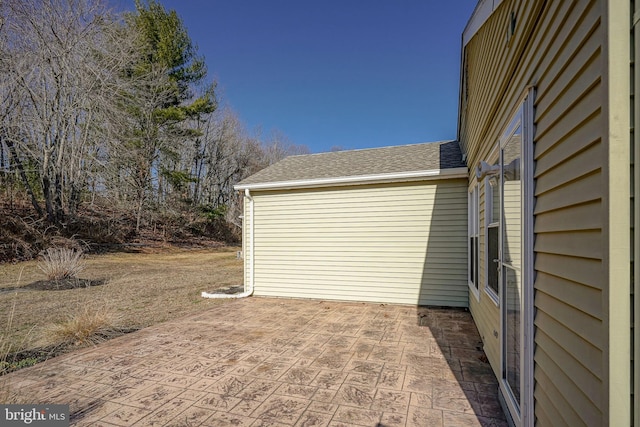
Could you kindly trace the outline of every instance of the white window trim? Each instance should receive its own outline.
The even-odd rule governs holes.
[[[489,285],[489,270],[492,261],[489,259],[488,230],[491,227],[498,227],[498,234],[500,234],[500,220],[498,217],[497,221],[490,222],[492,209],[493,195],[489,181],[489,177],[485,177],[484,182],[485,206],[485,213],[484,236],[485,250],[484,252],[486,264],[485,269],[485,282],[484,291],[498,308],[500,304],[499,294],[494,291]],[[498,290],[499,288],[499,282],[498,284]]]
[[[485,268],[483,277],[484,287],[484,292],[494,304],[497,307],[499,307],[499,296],[493,289],[488,286],[489,278],[489,270],[490,266],[488,252],[489,248],[488,241],[488,230],[491,225],[499,224],[499,219],[496,221],[490,222],[492,205],[492,192],[490,191],[489,176],[485,176],[483,180],[483,186],[484,202],[485,206],[484,211],[484,223],[483,227],[484,237],[484,244],[483,259]],[[492,165],[498,161],[499,161],[500,149],[499,141],[496,142],[488,155],[484,161],[490,165]]]
[[[477,183],[474,183],[470,188],[468,194],[468,236],[467,240],[468,246],[468,285],[471,292],[475,297],[476,301],[480,302],[480,276],[479,272],[480,264],[480,256],[479,251],[480,247],[479,242],[479,228],[479,187]],[[476,240],[476,251],[475,268],[478,272],[476,282],[479,283],[474,283],[471,266],[471,244],[469,240],[475,236]]]

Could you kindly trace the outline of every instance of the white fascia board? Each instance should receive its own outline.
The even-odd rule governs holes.
[[[408,172],[342,177],[273,182],[239,185],[234,186],[234,190],[243,190],[247,189],[251,190],[290,189],[335,186],[356,185],[380,183],[386,183],[416,181],[461,178],[468,178],[468,171],[466,167],[455,168],[439,170],[412,171]]]
[[[463,32],[463,49],[471,39],[488,19],[497,8],[501,4],[502,0],[480,0],[476,6]]]

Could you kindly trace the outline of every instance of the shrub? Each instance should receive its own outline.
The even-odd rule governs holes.
[[[83,255],[82,251],[68,248],[49,248],[42,254],[38,266],[45,274],[49,280],[60,280],[76,278],[80,272],[84,270],[86,265],[83,259]]]
[[[208,220],[213,221],[219,219],[224,218],[226,214],[228,209],[226,205],[212,206],[214,205],[200,205],[199,208],[204,217]]]

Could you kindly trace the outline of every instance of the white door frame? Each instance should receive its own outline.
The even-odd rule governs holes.
[[[505,347],[506,337],[505,314],[507,307],[503,276],[503,234],[505,229],[503,216],[504,194],[501,195],[499,261],[500,311],[500,370],[499,385],[507,407],[515,424],[524,427],[532,427],[534,423],[533,396],[534,375],[533,370],[534,324],[534,264],[533,243],[534,239],[533,226],[534,191],[533,168],[533,133],[534,129],[533,114],[535,90],[531,87],[526,90],[517,109],[500,139],[500,188],[503,193],[503,148],[516,129],[521,126],[520,178],[521,182],[521,277],[520,314],[520,402],[516,401],[505,377]]]

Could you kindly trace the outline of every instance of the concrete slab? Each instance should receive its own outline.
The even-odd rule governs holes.
[[[460,310],[391,305],[262,298],[251,298],[225,302],[208,311],[161,324],[106,342],[95,347],[74,352],[0,378],[0,387],[9,388],[28,403],[68,403],[71,409],[71,424],[77,426],[319,426],[409,427],[419,426],[507,426],[497,398],[497,382],[485,360],[480,339],[469,313]]]

